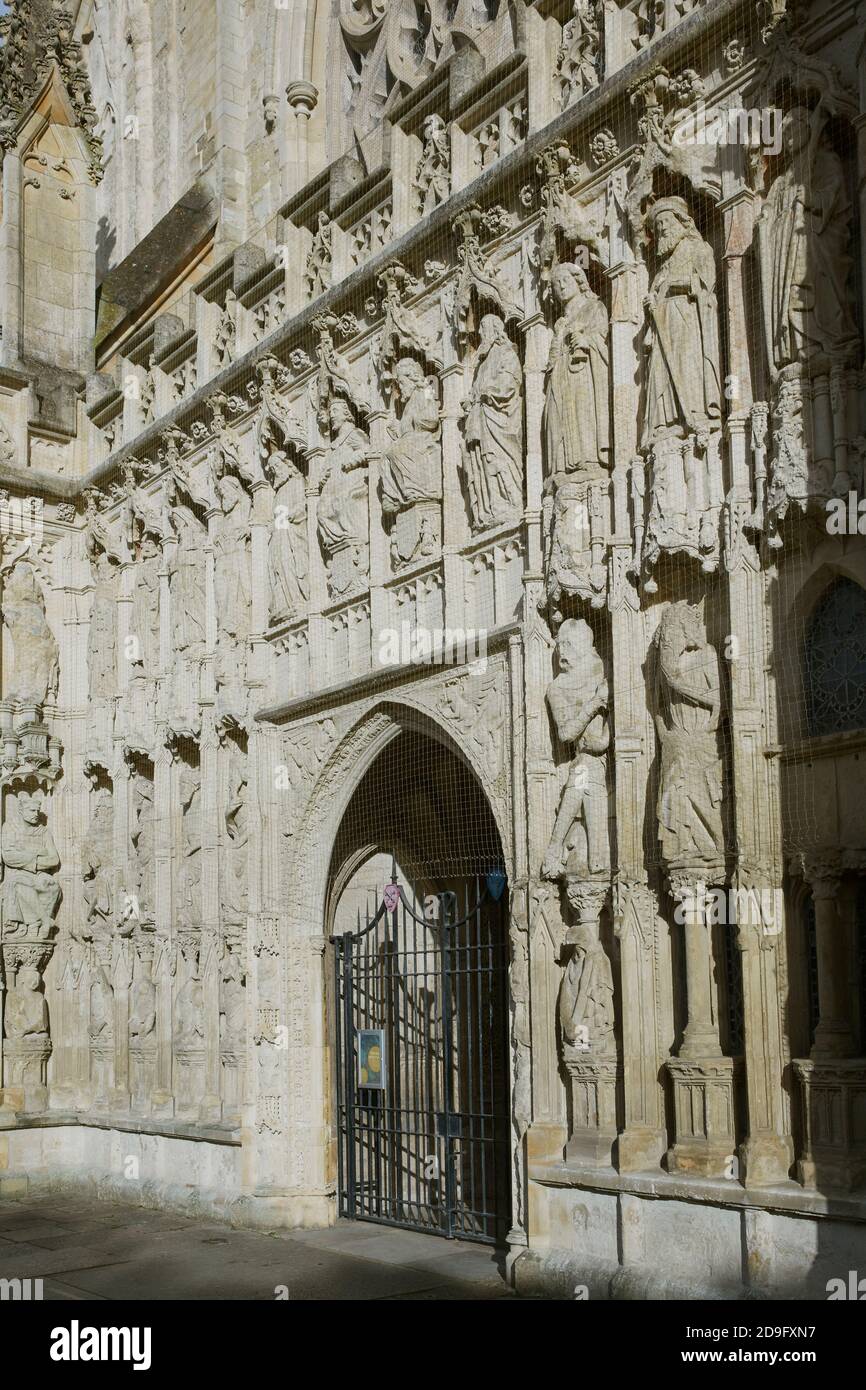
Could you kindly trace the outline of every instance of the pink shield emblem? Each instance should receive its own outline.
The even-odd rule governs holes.
[[[394,911],[399,903],[400,897],[400,889],[398,884],[393,883],[389,883],[384,887],[383,900],[388,911]]]

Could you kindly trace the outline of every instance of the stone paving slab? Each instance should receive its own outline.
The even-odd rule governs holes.
[[[143,1208],[76,1199],[67,1204],[55,1197],[0,1200],[0,1277],[43,1278],[46,1300],[277,1300],[277,1290],[287,1289],[289,1300],[484,1300],[516,1297],[501,1277],[502,1256],[487,1247],[364,1223],[342,1222],[323,1232],[283,1231],[271,1234],[243,1230]]]

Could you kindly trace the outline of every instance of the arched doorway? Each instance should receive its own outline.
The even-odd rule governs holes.
[[[333,954],[332,1030],[339,1215],[495,1243],[505,1238],[510,1214],[507,982],[507,890],[499,835],[489,806],[473,774],[448,746],[406,727],[377,757],[352,795],[336,838],[329,874],[327,919]]]

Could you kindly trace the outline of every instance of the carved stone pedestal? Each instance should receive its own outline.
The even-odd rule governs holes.
[[[668,1059],[666,1065],[673,1083],[676,1139],[667,1156],[669,1171],[711,1177],[730,1176],[730,1163],[735,1152],[734,1107],[735,1058],[719,1056],[702,1060],[679,1057]]]
[[[51,1040],[46,1037],[27,1036],[17,1039],[7,1039],[4,1043],[4,1070],[7,1080],[4,1090],[4,1104],[11,1105],[15,1110],[25,1112],[43,1112],[47,1107],[48,1096],[47,1079],[47,1069],[52,1050]]]
[[[441,544],[441,504],[437,501],[420,501],[399,512],[393,519],[390,542],[392,562],[395,569],[435,554]]]
[[[586,1051],[566,1046],[563,1055],[564,1068],[568,1076],[571,1104],[571,1132],[564,1151],[566,1162],[597,1167],[612,1167],[613,1149],[617,1135],[616,1099],[621,1070],[616,1057],[593,1057]]]
[[[146,1113],[149,1109],[149,1098],[155,1080],[156,1068],[156,1046],[139,1045],[131,1044],[129,1053],[130,1067],[130,1087],[132,1098],[132,1108],[135,1113]]]
[[[205,1067],[205,1048],[197,1048],[176,1052],[175,1061],[177,1070],[175,1114],[181,1118],[198,1118],[200,1105],[204,1089]]]
[[[222,1114],[227,1117],[240,1117],[242,1097],[245,1055],[237,1050],[220,1049],[220,1062],[222,1077]]]
[[[825,1060],[794,1060],[794,1068],[801,1091],[804,1123],[804,1151],[797,1165],[798,1176],[803,1185],[821,1190],[832,1188],[848,1191],[862,1187],[866,1182],[866,1058]]]

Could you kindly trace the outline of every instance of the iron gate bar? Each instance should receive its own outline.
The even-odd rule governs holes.
[[[393,861],[391,883],[396,890],[392,908],[382,899],[362,927],[359,913],[354,932],[331,935],[335,961],[339,1210],[342,1216],[489,1242],[504,1234],[507,1191],[501,1180],[508,1170],[506,943],[498,912],[500,898],[475,874],[474,895],[465,879],[461,894],[447,889],[439,894],[439,920],[420,915],[397,880]],[[385,1089],[366,1088],[360,1084],[358,1032],[363,1029],[382,1030]]]

